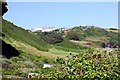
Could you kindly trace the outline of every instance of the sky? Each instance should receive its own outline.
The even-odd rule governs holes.
[[[71,28],[75,26],[84,25],[93,25],[97,27],[108,28],[112,27],[117,28],[118,26],[118,3],[116,2],[8,2],[8,10],[9,10],[4,16],[5,19],[9,21],[10,21],[18,26],[23,28],[26,29],[31,29],[41,27],[48,27],[50,26],[56,28],[60,28],[64,27],[67,28]]]

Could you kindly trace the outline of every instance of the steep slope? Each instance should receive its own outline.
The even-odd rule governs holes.
[[[23,43],[28,44],[35,47],[36,48],[40,50],[47,51],[47,49],[49,45],[42,40],[41,37],[38,36],[33,34],[33,33],[28,32],[28,31],[23,29],[19,27],[18,27],[12,23],[8,21],[3,19],[2,22],[2,32],[5,36],[3,37],[10,39],[11,38],[15,40],[19,41]]]
[[[41,38],[36,35],[25,30],[21,28],[16,26],[10,22],[6,20],[3,19],[2,24],[0,27],[3,30],[1,31],[0,32],[0,42],[2,42],[2,47],[0,44],[0,49],[2,49],[2,54],[3,56],[0,55],[0,63],[2,60],[2,69],[0,69],[0,72],[2,72],[2,77],[5,78],[15,77],[15,78],[19,77],[19,78],[23,77],[27,77],[27,76],[29,72],[33,72],[38,70],[42,68],[44,63],[53,63],[53,59],[49,59],[54,55],[51,55],[51,53],[47,54],[47,52],[44,52],[49,48],[49,44],[45,43]],[[42,51],[39,51],[40,50]]]
[[[2,40],[8,45],[9,45],[20,52],[21,54],[21,51],[26,53],[27,54],[31,54],[39,56],[44,56],[48,58],[51,58],[64,57],[68,55],[69,55],[70,52],[74,53],[79,51],[78,47],[80,47],[80,46],[73,43],[67,40],[62,41],[64,42],[53,44],[55,45],[51,44],[50,44],[44,41],[44,39],[42,39],[41,35],[36,35],[35,33],[29,32],[28,31],[21,28],[8,21],[3,19],[2,24],[2,31],[0,33],[2,36]],[[13,52],[9,53],[7,54],[17,54]],[[62,52],[61,54],[59,53]]]
[[[6,6],[7,6],[7,4],[6,0],[0,0],[0,8],[1,8],[1,5],[2,3],[2,9],[1,9],[0,10],[0,17],[2,12],[2,17],[8,10]]]

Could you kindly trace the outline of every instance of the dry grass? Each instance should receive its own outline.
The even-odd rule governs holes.
[[[86,45],[92,47],[92,46],[97,47],[99,47],[97,45],[91,42],[87,41],[80,41],[70,40],[70,42],[72,42],[76,44],[79,44],[81,46],[85,46]]]
[[[106,30],[109,32],[113,32],[117,33],[120,32],[120,30]]]

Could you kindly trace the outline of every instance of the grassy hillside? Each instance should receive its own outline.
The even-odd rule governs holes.
[[[59,51],[61,51],[65,52],[61,54],[68,55],[71,51],[72,53],[76,52],[80,52],[78,51],[82,50],[86,49],[86,46],[95,47],[101,47],[102,43],[105,42],[109,42],[118,43],[118,33],[110,32],[106,31],[105,29],[94,27],[81,26],[75,27],[67,31],[67,33],[57,31],[55,31],[48,33],[40,33],[42,32],[35,33],[29,32],[26,30],[19,27],[18,27],[12,23],[8,21],[3,19],[2,26],[2,30],[1,34],[3,35],[3,41],[4,39],[7,43],[8,40],[11,45],[14,41],[17,41],[26,45],[29,45],[41,51],[46,51],[48,55],[49,54],[60,55]],[[51,52],[54,48],[55,52]],[[29,49],[28,51],[30,53],[31,53]],[[51,44],[51,42],[53,43],[55,44]],[[24,50],[23,47],[22,49]],[[62,37],[63,36],[65,37]]]
[[[55,32],[50,34],[51,35],[46,35],[46,32],[45,35],[46,37],[42,36],[42,33],[33,33],[23,29],[6,20],[3,20],[2,26],[2,30],[0,33],[0,38],[3,42],[5,46],[3,49],[4,49],[5,55],[10,55],[11,57],[0,56],[0,62],[2,62],[2,70],[0,69],[2,73],[3,78],[18,77],[24,77],[24,78],[28,76],[28,73],[37,73],[41,75],[35,77],[38,78],[68,78],[66,79],[78,78],[78,77],[82,79],[95,78],[116,78],[118,77],[120,73],[118,67],[118,63],[119,59],[118,54],[119,56],[117,49],[116,50],[112,50],[112,52],[102,49],[99,50],[95,48],[102,43],[100,42],[106,42],[111,41],[116,42],[117,40],[117,34],[119,33],[109,32],[100,28],[88,28],[86,32],[83,30],[87,27],[76,27],[67,31],[67,33],[61,32],[63,33]],[[45,63],[52,64],[55,66],[51,68],[45,68],[44,70],[43,66]],[[92,49],[85,47],[81,46],[85,44],[92,44],[94,47]],[[72,40],[70,39],[71,35],[73,38],[71,39],[79,39],[77,40]],[[53,41],[51,40],[56,40],[55,42],[49,43],[49,41]],[[15,55],[13,55],[17,53],[19,54]],[[81,75],[78,74],[81,73]],[[44,40],[43,37],[45,38]],[[61,37],[63,38],[58,38]],[[113,52],[116,51],[117,51],[117,52]]]
[[[70,52],[74,54],[77,54],[78,50],[77,46],[78,48],[79,46],[73,43],[72,43],[68,40],[64,40],[63,42],[56,44],[53,45],[46,42],[42,39],[41,35],[37,35],[34,33],[26,31],[28,30],[23,29],[20,27],[19,27],[8,21],[3,19],[2,25],[1,29],[2,27],[2,31],[0,33],[2,36],[2,41],[7,45],[5,46],[10,45],[12,49],[12,47],[21,55],[18,55],[18,57],[22,55],[20,54],[24,54],[23,53],[27,55],[33,55],[33,57],[36,56],[40,56],[51,59],[59,57],[63,58],[68,55],[70,54]],[[8,50],[6,49],[3,51],[6,53],[7,56],[8,54],[12,56],[9,58],[14,57],[16,57],[11,55],[14,54],[12,55],[17,54],[12,51],[9,51],[5,52],[5,50]],[[42,62],[44,62],[43,60]]]
[[[92,27],[82,26],[75,27],[69,30],[65,31],[59,31],[59,29],[51,32],[44,32],[46,33],[40,32],[36,33],[30,32],[20,27],[19,27],[8,21],[0,18],[2,20],[0,23],[0,42],[2,42],[2,46],[0,46],[0,49],[2,49],[2,55],[0,55],[0,62],[2,67],[0,69],[0,79],[5,80],[15,80],[19,79],[28,80],[42,80],[46,79],[59,80],[75,80],[73,79],[80,80],[78,79],[85,80],[93,79],[98,80],[120,80],[120,48],[98,48],[96,47],[100,47],[103,42],[107,42],[118,43],[118,32],[112,30],[116,30],[115,28],[111,28],[112,31],[106,31],[105,29]],[[49,65],[53,65],[53,66],[45,68],[45,64]],[[30,73],[34,74],[30,76],[29,73]],[[90,47],[86,47],[86,46],[86,45]],[[29,76],[30,78],[27,77]]]
[[[112,42],[113,43],[118,43],[118,34],[120,34],[118,31],[118,33],[114,32],[108,31],[104,29],[96,27],[81,26],[76,26],[78,27],[75,27],[67,31],[66,38],[70,39],[71,40],[83,41],[87,41],[95,44],[99,46],[100,46],[100,44],[104,43]],[[101,43],[99,44],[96,43]]]
[[[5,37],[9,39],[10,38],[14,39],[15,40],[19,41],[23,43],[28,44],[35,47],[40,50],[44,51],[48,51],[47,50],[49,46],[49,44],[48,44],[41,39],[41,37],[34,35],[34,34],[27,31],[19,27],[18,27],[12,23],[8,21],[3,19],[2,24],[2,32],[5,36]]]

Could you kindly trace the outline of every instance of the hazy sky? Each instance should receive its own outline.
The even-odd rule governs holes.
[[[118,27],[118,3],[116,2],[10,2],[8,3],[8,7],[9,11],[4,15],[4,18],[12,22],[17,25],[26,29],[29,29],[43,26],[51,26],[56,28],[65,27],[69,28],[72,27],[79,25],[92,25],[106,28],[113,27]]]

